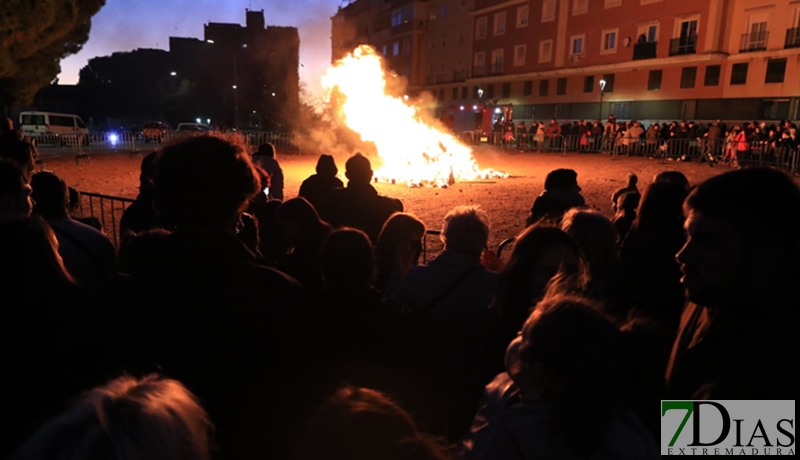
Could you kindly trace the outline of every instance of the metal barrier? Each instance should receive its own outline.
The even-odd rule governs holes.
[[[789,145],[780,141],[755,140],[748,143],[746,151],[737,151],[737,156],[736,160],[740,165],[759,166],[766,166],[779,168],[789,172],[796,170],[796,165],[797,149],[793,148]]]
[[[77,212],[84,218],[94,218],[98,220],[102,227],[102,231],[107,235],[118,250],[121,241],[119,225],[122,215],[129,205],[135,201],[133,199],[88,192],[79,192],[80,198],[77,207]]]

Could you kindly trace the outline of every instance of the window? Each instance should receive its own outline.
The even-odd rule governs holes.
[[[442,87],[438,92],[438,96],[437,98],[439,101],[443,101],[445,95],[444,90]]]
[[[549,80],[541,80],[539,86],[539,96],[548,96],[549,88]]]
[[[487,99],[493,99],[495,95],[495,86],[496,85],[492,84],[487,85],[487,86],[485,95]]]
[[[495,14],[493,20],[493,35],[498,36],[496,35],[501,35],[505,34],[506,22],[506,12],[504,11]]]
[[[637,29],[637,41],[640,36],[644,35],[647,42],[651,43],[659,41],[658,40],[659,23],[649,23],[647,24],[639,25]]]
[[[732,85],[742,85],[746,84],[748,68],[748,63],[737,63],[732,65],[732,69],[730,83]]]
[[[449,5],[445,4],[442,7],[442,16],[443,18],[448,17],[449,13]]]
[[[473,96],[473,98],[480,98],[480,92],[481,90],[479,86],[473,86],[473,92],[472,90]]]
[[[511,83],[504,83],[502,87],[502,97],[504,98],[508,98],[510,97],[511,89]]]
[[[594,77],[595,76],[591,75],[589,76],[585,76],[584,79],[584,93],[589,93],[593,92],[594,84]]]
[[[526,57],[526,45],[516,45],[514,48],[514,66],[521,66],[525,65]]]
[[[721,65],[711,65],[707,66],[706,65],[704,81],[704,86],[718,86],[720,81]]]
[[[557,81],[556,95],[565,95],[567,91],[567,78],[558,78]]]
[[[475,40],[486,38],[487,34],[487,27],[488,17],[481,17],[476,20],[475,33]]]
[[[584,47],[585,35],[579,35],[577,36],[571,36],[570,56],[579,55],[584,55]]]
[[[604,92],[609,93],[613,92],[614,90],[615,75],[613,74],[606,74],[605,76],[604,74],[602,79],[606,82],[604,90]]]
[[[544,0],[542,4],[542,22],[547,22],[555,20],[556,4],[556,0]]]
[[[406,38],[402,40],[402,54],[405,55],[409,55],[410,53],[410,39]]]
[[[393,45],[393,55],[396,56],[399,54],[399,42],[394,42]]]
[[[387,56],[387,45],[383,45],[382,48],[382,54],[383,56]]]
[[[683,67],[681,74],[680,88],[694,88],[696,80],[697,72],[697,67]]]
[[[662,82],[663,72],[662,70],[651,70],[649,73],[648,84],[647,89],[650,91],[660,90]]]
[[[539,48],[539,53],[538,62],[541,63],[550,62],[552,59],[553,43],[553,39],[545,40],[540,41]]]
[[[619,119],[630,119],[630,103],[626,102],[627,103],[612,103],[611,107],[611,111],[610,113]]]
[[[477,77],[484,76],[486,73],[485,69],[486,53],[484,52],[476,52],[474,56],[474,67],[473,76]]]
[[[452,87],[452,93],[451,97],[454,101],[458,99],[458,87],[454,87],[453,89]]]
[[[461,88],[461,99],[467,99],[468,95],[468,87],[465,86]]]
[[[499,75],[503,73],[504,53],[504,49],[500,48],[492,50],[491,61],[491,66],[490,75]]]
[[[525,81],[523,87],[523,95],[524,97],[528,97],[532,95],[533,91],[533,82],[531,81]]]
[[[391,17],[391,26],[394,27],[398,26],[402,24],[402,12],[396,12],[398,13],[393,13]]]
[[[606,30],[602,32],[602,43],[601,54],[606,54],[615,53],[617,50],[617,45],[619,29],[614,29],[612,30]]]
[[[787,62],[787,58],[782,58],[778,59],[769,59],[768,61],[766,73],[765,83],[783,83],[784,81],[785,74]]]
[[[516,19],[516,27],[519,28],[524,27],[528,25],[529,13],[529,5],[524,5],[526,6],[521,6],[517,8]]]
[[[622,1],[620,0],[605,0],[604,8],[611,8],[621,6]]]
[[[588,12],[588,6],[589,0],[573,0],[573,10],[572,14],[575,15],[584,14]]]

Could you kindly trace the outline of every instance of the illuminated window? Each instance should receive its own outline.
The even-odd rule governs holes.
[[[506,12],[505,11],[494,14],[493,29],[493,35],[498,36],[496,35],[501,35],[505,34],[506,26]]]
[[[477,19],[475,29],[475,40],[486,38],[487,34],[487,28],[488,18],[484,16]]]
[[[547,22],[555,20],[556,4],[556,0],[544,0],[542,4],[542,22]]]

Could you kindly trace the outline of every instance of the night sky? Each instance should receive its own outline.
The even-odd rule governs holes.
[[[58,77],[63,84],[77,84],[80,69],[93,57],[108,55],[116,51],[130,51],[137,48],[153,48],[168,49],[170,36],[203,38],[203,25],[209,22],[216,22],[245,24],[245,9],[264,10],[267,25],[298,26],[301,40],[300,57],[300,76],[314,96],[319,93],[319,78],[330,63],[330,18],[342,4],[341,0],[107,0],[105,7],[94,17],[90,38],[79,54],[70,56],[61,62],[62,72]]]

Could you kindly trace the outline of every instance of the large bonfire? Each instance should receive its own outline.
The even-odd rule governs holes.
[[[348,127],[358,133],[363,141],[374,143],[383,165],[374,173],[378,181],[405,183],[411,186],[445,186],[456,181],[470,181],[508,177],[508,174],[488,169],[480,169],[469,147],[460,142],[457,138],[425,122],[420,108],[409,103],[406,97],[398,97],[387,94],[387,82],[381,63],[381,59],[371,47],[362,45],[330,67],[321,79],[326,102],[336,101],[336,111]]]

